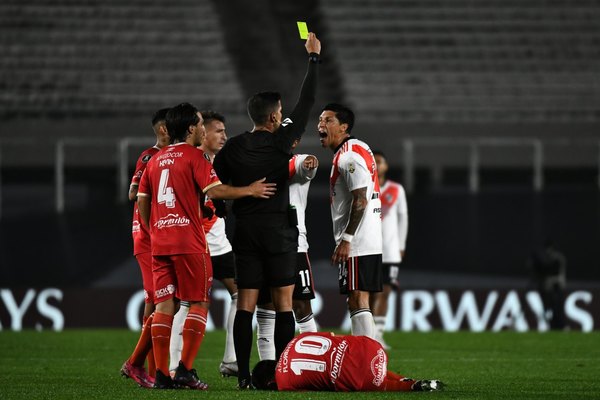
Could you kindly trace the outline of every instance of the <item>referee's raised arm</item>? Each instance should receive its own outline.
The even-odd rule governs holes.
[[[316,98],[318,75],[318,66],[320,62],[321,43],[314,33],[309,34],[305,47],[309,55],[309,60],[307,70],[298,100],[293,110],[287,119],[283,120],[278,132],[282,141],[282,145],[286,147],[286,151],[290,150],[293,142],[301,137],[305,130],[308,120],[310,112],[315,102]]]

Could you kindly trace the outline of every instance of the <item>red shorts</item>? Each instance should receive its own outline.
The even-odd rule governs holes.
[[[184,301],[197,302],[208,302],[213,279],[213,274],[210,256],[207,254],[195,253],[197,254],[188,254],[157,256],[153,256],[153,262],[152,266],[154,290],[154,298],[155,304],[163,302],[174,297]]]
[[[151,252],[145,252],[134,255],[136,258],[140,267],[145,298],[145,303],[154,304],[154,297],[152,267],[152,256]]]

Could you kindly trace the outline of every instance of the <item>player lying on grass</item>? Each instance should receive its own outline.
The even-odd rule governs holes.
[[[263,390],[297,391],[302,390],[327,391],[428,391],[441,390],[443,386],[442,382],[435,380],[413,380],[387,370],[387,355],[380,343],[366,336],[339,336],[332,333],[309,333],[300,334],[288,344],[278,361],[272,360],[264,360],[257,363],[252,372],[252,383],[256,389]]]

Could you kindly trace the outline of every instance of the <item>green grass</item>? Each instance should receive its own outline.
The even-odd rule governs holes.
[[[237,392],[235,378],[224,379],[219,376],[217,369],[222,356],[224,337],[223,331],[208,332],[195,364],[200,376],[210,384],[209,392],[201,393],[189,390],[157,391],[138,388],[133,381],[121,378],[118,370],[132,350],[137,338],[137,333],[121,330],[70,330],[59,333],[26,331],[22,332],[0,332],[0,399],[187,399],[203,397],[227,400],[235,398],[274,399],[316,399],[325,398],[348,399],[384,398],[473,399],[600,399],[600,333],[498,333],[388,333],[385,338],[391,346],[389,369],[413,378],[437,378],[448,384],[445,392],[425,393],[289,393]]]

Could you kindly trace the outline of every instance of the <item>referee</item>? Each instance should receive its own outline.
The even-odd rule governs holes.
[[[230,182],[234,186],[243,186],[262,178],[266,178],[266,182],[278,184],[275,195],[266,200],[246,199],[235,200],[233,206],[236,223],[233,246],[236,257],[236,277],[238,288],[238,305],[233,328],[235,349],[239,367],[238,386],[242,390],[250,387],[250,373],[249,362],[253,338],[252,320],[260,288],[265,284],[269,286],[276,313],[274,338],[277,358],[294,335],[295,324],[292,308],[292,294],[294,290],[298,236],[296,211],[289,205],[288,166],[292,144],[303,135],[308,120],[310,111],[315,101],[321,45],[314,33],[310,33],[305,45],[309,58],[308,67],[297,104],[288,118],[282,120],[281,95],[275,92],[262,92],[254,95],[247,101],[247,111],[254,125],[253,130],[231,138],[216,156],[213,166],[222,182]]]

